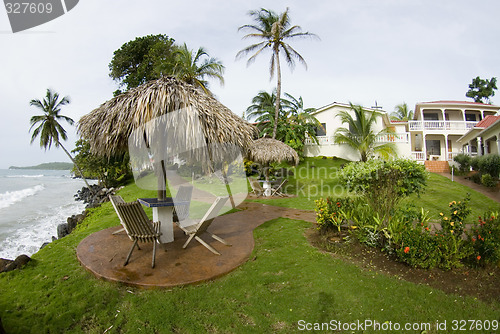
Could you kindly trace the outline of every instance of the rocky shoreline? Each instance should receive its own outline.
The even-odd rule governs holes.
[[[109,201],[109,195],[113,195],[119,189],[112,188],[108,188],[98,185],[91,185],[90,188],[84,187],[74,195],[75,201],[83,201],[84,204],[87,204],[84,211],[67,218],[67,222],[57,225],[57,237],[52,236],[52,241],[63,238],[64,237],[72,232],[74,228],[83,221],[87,214],[87,209],[99,207],[103,203]],[[23,254],[18,256],[15,260],[4,259],[0,258],[0,273],[18,269],[22,267],[32,259],[28,255]],[[46,242],[39,248],[41,249],[48,245],[51,242]]]

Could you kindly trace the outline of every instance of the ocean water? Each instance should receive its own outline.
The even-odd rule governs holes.
[[[34,170],[0,170],[0,258],[13,259],[22,254],[30,256],[38,251],[42,244],[52,240],[52,236],[57,236],[57,225],[66,222],[67,217],[80,213],[84,210],[85,206],[82,202],[74,200],[74,194],[85,185],[82,179],[73,179],[68,171]]]

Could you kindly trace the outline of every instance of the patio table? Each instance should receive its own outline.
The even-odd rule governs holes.
[[[143,205],[152,208],[153,214],[153,221],[161,221],[160,230],[163,233],[160,237],[160,242],[165,243],[174,242],[173,223],[173,215],[174,201],[172,197],[168,197],[164,200],[158,200],[158,198],[139,198],[138,201]],[[189,201],[184,202],[182,201],[176,201],[175,204],[178,205],[189,205]]]
[[[259,180],[257,181],[263,184],[262,186],[264,190],[264,196],[271,196],[272,186],[272,184],[274,184],[277,182],[274,180],[267,181],[265,180]]]

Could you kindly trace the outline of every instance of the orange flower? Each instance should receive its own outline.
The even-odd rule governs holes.
[[[481,258],[481,256],[479,254],[477,257],[478,262]]]
[[[408,246],[406,248],[405,246],[404,253],[408,253],[410,249]]]

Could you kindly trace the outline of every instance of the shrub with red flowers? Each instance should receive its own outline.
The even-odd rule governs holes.
[[[413,267],[426,268],[432,268],[438,266],[440,259],[439,252],[435,252],[438,247],[436,241],[429,229],[427,224],[417,223],[405,223],[406,227],[401,231],[394,235],[394,243],[395,241],[394,253],[398,260],[407,264]]]
[[[473,265],[480,266],[491,264],[496,265],[500,260],[500,215],[497,213],[486,213],[483,217],[479,217],[477,223],[473,226],[468,234],[468,239],[473,249],[473,254],[469,257],[468,262]]]

